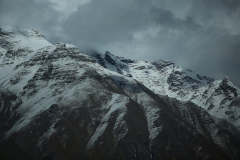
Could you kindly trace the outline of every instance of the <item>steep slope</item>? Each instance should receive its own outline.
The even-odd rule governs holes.
[[[235,126],[240,130],[240,89],[233,85],[227,77],[222,80],[215,80],[211,78],[197,74],[190,70],[184,70],[173,63],[169,61],[160,60],[155,62],[150,63],[146,61],[133,60],[125,59],[124,58],[115,56],[108,52],[104,54],[96,53],[91,55],[103,66],[108,69],[118,73],[135,79],[143,84],[150,89],[155,93],[159,95],[166,95],[177,99],[184,102],[189,101],[193,102],[197,105],[202,107],[212,115],[219,118],[223,118]]]
[[[3,27],[1,28],[0,29],[0,65],[1,69],[0,70],[1,80],[0,84],[1,86],[4,81],[10,80],[9,79],[15,72],[14,68],[23,61],[27,58],[30,58],[32,53],[41,48],[48,46],[53,46],[49,42],[45,40],[43,36],[41,35],[36,31],[32,29],[15,27]]]
[[[143,69],[142,65],[146,62],[138,62],[115,57],[109,53],[104,55],[97,54],[97,61],[88,55],[84,54],[71,44],[59,43],[52,46],[37,33],[30,36],[21,32],[11,32],[7,30],[1,30],[1,40],[15,46],[15,48],[1,43],[1,49],[0,80],[0,159],[115,159],[240,159],[240,135],[238,129],[225,120],[211,115],[204,109],[189,101],[183,101],[158,94],[149,86],[149,82],[142,71],[154,72],[150,69]],[[15,39],[21,40],[23,36],[37,45],[39,42],[39,47],[35,47],[21,51],[24,46],[5,35],[15,35]],[[213,83],[211,79],[204,78],[205,84]],[[12,51],[10,58],[5,54]],[[168,90],[170,96],[176,93]],[[155,65],[147,63],[146,67]],[[133,78],[139,76],[140,78]]]

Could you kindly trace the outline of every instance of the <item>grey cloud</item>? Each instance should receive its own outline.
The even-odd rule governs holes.
[[[160,8],[158,8],[154,6],[155,7],[152,7],[150,11],[151,15],[151,19],[158,24],[162,25],[166,27],[174,28],[184,30],[194,30],[200,28],[201,26],[195,22],[192,16],[188,16],[184,19],[176,18],[176,17],[172,11]]]
[[[178,1],[172,0],[123,0],[119,1],[105,0],[92,0],[85,4],[79,6],[77,11],[73,12],[66,19],[62,18],[62,13],[53,9],[53,5],[57,5],[47,0],[6,0],[8,1],[0,0],[0,24],[12,24],[26,26],[34,28],[40,31],[48,40],[54,44],[59,41],[66,42],[70,42],[77,46],[82,50],[93,52],[104,52],[107,50],[114,54],[128,58],[153,61],[159,59],[167,59],[186,69],[189,68],[201,74],[216,78],[222,78],[227,75],[233,83],[240,86],[240,74],[238,74],[240,66],[240,0],[195,0],[197,1],[187,0]]]
[[[46,2],[40,3],[36,3],[35,1],[23,0],[16,1],[14,0],[8,0],[6,1],[2,0],[0,3],[0,15],[1,23],[4,24],[10,23],[22,26],[35,25],[35,26],[43,24],[53,19],[55,13],[49,8],[50,4]],[[35,23],[37,24],[33,24],[33,22]]]
[[[1,0],[0,3],[0,25],[15,25],[21,27],[27,27],[36,29],[42,33],[48,40],[53,38],[55,33],[53,27],[60,24],[59,23],[58,18],[59,16],[57,12],[51,8],[52,3],[48,1],[38,1],[40,2],[33,0],[10,0],[4,1],[6,0]]]
[[[70,33],[69,34],[72,36],[84,35],[84,37],[87,40],[102,42],[107,43],[113,40],[117,40],[117,39],[121,41],[122,39],[127,40],[130,33],[135,31],[142,27],[146,27],[144,23],[145,17],[145,7],[138,5],[136,7],[136,3],[129,4],[127,0],[123,2],[120,6],[118,1],[101,1],[103,0],[96,1],[96,0],[80,7],[78,11],[71,15],[68,20],[64,23],[64,27],[65,31]],[[144,3],[145,5],[145,0]]]
[[[240,5],[240,1],[238,0],[202,0],[200,1],[194,1],[193,4],[193,8],[196,9],[201,9],[205,11],[208,11],[208,13],[213,13],[217,11],[223,12],[224,11],[225,11],[230,14],[236,12],[238,10],[239,10]]]
[[[220,28],[224,29],[222,28],[228,29],[231,33],[231,29],[236,26],[240,26],[240,1],[238,0],[202,0],[200,1],[194,1],[190,10],[189,13],[195,17],[201,25],[204,25],[205,27]],[[238,34],[240,33],[240,29],[237,29]],[[226,27],[229,26],[230,24],[230,28]]]

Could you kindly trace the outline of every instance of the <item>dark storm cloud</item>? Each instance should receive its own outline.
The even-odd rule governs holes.
[[[42,25],[48,25],[48,24],[50,20],[54,20],[53,17],[56,16],[54,11],[49,9],[50,4],[49,2],[45,2],[39,3],[35,1],[23,0],[15,1],[17,0],[0,0],[0,12],[1,24],[14,24],[28,27],[29,25],[33,26]]]
[[[21,27],[27,27],[36,29],[42,33],[47,38],[53,38],[54,40],[54,32],[52,32],[52,28],[58,24],[59,23],[57,19],[58,15],[58,13],[54,10],[50,8],[50,7],[52,3],[47,1],[22,0],[0,0],[0,25],[13,25]]]
[[[162,8],[152,7],[150,11],[151,19],[158,24],[163,25],[165,27],[177,29],[184,30],[193,30],[197,29],[201,27],[199,24],[195,23],[193,17],[189,16],[184,19],[176,18],[174,14],[169,10],[164,9]]]
[[[124,41],[128,41],[131,36],[131,34],[140,29],[147,27],[147,21],[146,17],[150,4],[143,0],[138,3],[134,2],[135,1],[129,2],[128,0],[124,0],[120,2],[116,1],[106,0],[95,0],[90,3],[80,6],[76,12],[69,16],[68,20],[64,21],[64,30],[70,35],[70,39],[73,37],[80,40],[79,44],[80,43],[84,43],[83,48],[85,44],[86,45],[91,45],[93,42],[100,45]],[[81,36],[82,38],[78,37]]]
[[[66,42],[70,42],[78,46],[81,50],[105,52],[107,50],[117,55],[135,59],[146,60],[168,59],[174,62],[178,65],[184,68],[189,68],[199,73],[216,78],[222,78],[227,75],[235,85],[240,86],[240,47],[240,0],[183,0],[179,1],[173,0],[123,0],[119,1],[113,0],[57,0],[0,0],[0,20],[1,24],[13,24],[22,26],[26,26],[38,29],[50,42],[55,43],[59,41]]]

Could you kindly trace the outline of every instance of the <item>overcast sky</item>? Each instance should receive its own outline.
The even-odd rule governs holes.
[[[106,50],[118,56],[134,59],[153,61],[160,59],[168,60],[185,69],[191,69],[200,74],[206,75],[220,80],[226,76],[236,85],[240,88],[240,0],[0,0],[0,25],[14,25],[34,28],[44,35],[47,40],[54,44],[58,42],[69,42],[80,48],[83,51],[96,51],[104,54]]]

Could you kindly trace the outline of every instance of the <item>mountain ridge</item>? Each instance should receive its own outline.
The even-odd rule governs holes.
[[[0,151],[4,153],[6,159],[12,155],[17,159],[145,159],[236,159],[240,158],[239,115],[239,103],[238,99],[239,89],[232,85],[226,77],[223,81],[215,81],[210,78],[198,75],[189,70],[185,71],[168,61],[149,62],[133,60],[118,57],[108,52],[101,54],[97,53],[91,56],[86,55],[73,45],[68,43],[59,43],[53,45],[46,41],[39,33],[29,29],[19,32],[14,32],[9,29],[0,29],[0,103],[1,131],[0,138]],[[217,116],[214,110],[223,110],[224,116]],[[200,103],[201,97],[204,103]],[[216,98],[221,97],[221,101]]]
[[[153,90],[156,94],[163,95],[167,95],[171,97],[176,98],[183,101],[190,101],[202,107],[206,110],[211,114],[220,118],[224,117],[225,112],[230,115],[227,119],[232,122],[235,126],[239,128],[240,124],[239,118],[240,116],[238,111],[236,112],[232,110],[229,113],[229,106],[239,106],[240,104],[239,98],[240,92],[239,88],[233,85],[227,77],[222,80],[214,80],[213,78],[209,78],[205,76],[202,76],[190,70],[184,70],[179,67],[174,65],[174,63],[167,61],[161,60],[149,63],[145,61],[131,61],[128,66],[125,66],[121,63],[114,63],[113,60],[110,62],[106,59],[106,55],[109,55],[119,60],[125,61],[124,58],[120,58],[106,52],[105,55],[95,57],[95,58],[102,66],[119,73],[134,78]],[[218,100],[213,100],[215,98]],[[223,105],[227,103],[230,104]],[[105,56],[105,60],[103,57]],[[230,114],[235,113],[237,114]]]

